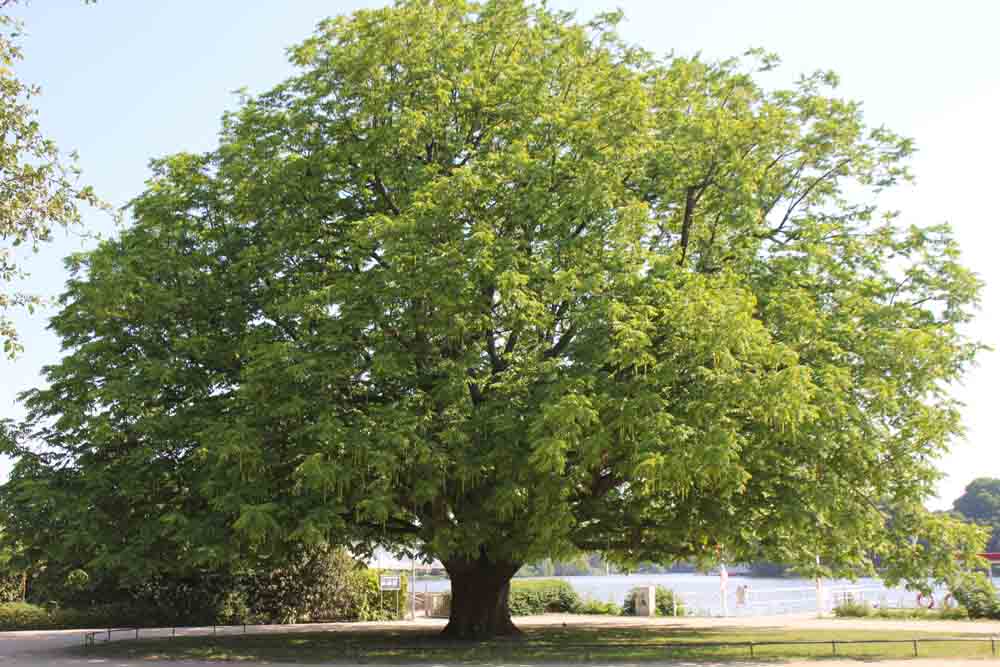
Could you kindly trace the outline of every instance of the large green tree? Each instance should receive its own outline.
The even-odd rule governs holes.
[[[987,545],[988,550],[994,552],[1000,551],[1000,479],[992,478],[978,478],[969,483],[961,497],[955,500],[953,506],[954,511],[963,518],[974,523],[987,527],[990,531],[991,536]]]
[[[905,227],[877,210],[876,193],[904,179],[911,141],[864,123],[859,104],[835,97],[831,73],[806,76],[790,89],[767,90],[756,73],[776,66],[774,57],[754,52],[745,60],[659,59],[618,39],[612,14],[581,25],[572,16],[516,0],[410,0],[328,21],[290,54],[300,73],[226,117],[217,150],[159,159],[147,189],[133,204],[134,225],[71,263],[75,271],[52,325],[65,344],[66,358],[46,370],[47,387],[29,393],[20,462],[3,495],[15,535],[35,557],[86,557],[89,566],[129,573],[212,566],[243,558],[275,559],[296,544],[334,542],[358,551],[382,544],[440,558],[452,581],[451,637],[476,637],[512,631],[506,600],[510,578],[523,563],[593,549],[622,562],[682,559],[776,560],[845,575],[869,574],[876,553],[888,578],[942,576],[978,544],[978,532],[922,510],[938,477],[933,462],[960,428],[958,410],[945,389],[971,362],[978,346],[961,333],[979,291],[946,227]]]

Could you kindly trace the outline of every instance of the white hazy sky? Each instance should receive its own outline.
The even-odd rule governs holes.
[[[981,315],[970,331],[980,340],[1000,348],[1000,259],[997,255],[996,160],[1000,153],[1000,36],[1000,2],[989,0],[843,0],[834,3],[811,0],[550,0],[550,6],[576,10],[583,17],[620,6],[625,12],[624,37],[656,52],[723,58],[758,45],[781,55],[786,79],[820,68],[836,70],[842,77],[841,95],[864,101],[867,121],[914,137],[920,150],[912,164],[918,181],[884,199],[887,207],[901,210],[903,224],[950,222],[956,230],[968,263],[986,282]],[[235,107],[234,89],[265,90],[291,73],[283,49],[305,38],[321,18],[384,2],[353,0],[104,0],[85,8],[80,0],[35,0],[16,12],[27,24],[24,63],[18,67],[21,78],[44,87],[38,103],[42,125],[64,150],[79,149],[86,180],[107,200],[119,206],[142,190],[150,158],[174,152],[211,149],[222,112]],[[955,394],[965,402],[967,434],[939,464],[947,474],[934,507],[948,507],[973,477],[1000,476],[1000,451],[994,438],[1000,429],[1000,409],[993,395],[1000,390],[1000,352],[989,352]],[[40,383],[40,368],[59,359],[59,342],[46,329],[47,311],[14,315],[28,350],[17,361],[0,360],[0,416],[19,416],[15,394]],[[54,297],[67,277],[60,258],[89,244],[77,234],[59,232],[57,241],[29,259],[31,290]],[[88,228],[108,234],[114,230],[106,215],[87,214]],[[10,464],[0,461],[0,474],[5,475]]]

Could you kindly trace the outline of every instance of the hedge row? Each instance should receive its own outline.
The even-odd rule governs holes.
[[[635,597],[640,589],[633,589],[626,597],[624,606],[620,607],[613,602],[587,601],[582,600],[569,583],[558,579],[543,579],[541,580],[514,580],[511,585],[509,604],[511,614],[515,616],[534,615],[555,612],[585,614],[620,615],[635,615]],[[656,586],[656,600],[657,614],[661,616],[670,616],[675,614],[675,595],[670,589],[660,586]],[[682,601],[677,597],[676,615],[685,615],[685,609]]]
[[[111,606],[97,607],[86,610],[47,608],[29,603],[13,602],[0,604],[0,631],[25,630],[44,630],[101,628],[119,626],[135,625],[138,619],[148,620],[153,610],[132,608],[121,606]]]
[[[407,583],[405,575],[401,577],[401,591],[397,592],[380,592],[378,570],[354,570],[335,587],[303,593],[298,600],[291,599],[282,588],[278,597],[261,595],[270,591],[255,590],[252,595],[240,590],[227,591],[219,600],[194,607],[171,605],[170,599],[158,604],[140,601],[79,607],[63,607],[16,602],[0,604],[0,631],[21,630],[49,630],[117,627],[166,627],[175,626],[311,622],[339,620],[357,621],[388,620],[400,617],[406,610]]]
[[[913,608],[889,608],[883,607],[875,608],[863,601],[846,600],[834,607],[833,612],[836,617],[843,618],[868,618],[925,620],[929,619],[940,620],[964,620],[969,618],[968,610],[961,606],[937,609]]]
[[[511,584],[509,600],[509,607],[512,615],[519,616],[543,614],[549,612],[573,613],[581,604],[581,600],[579,596],[568,582],[557,579],[544,579],[542,580],[514,580]]]
[[[357,574],[350,589],[343,589],[334,612],[329,601],[325,603],[326,614],[315,611],[282,619],[264,618],[247,611],[246,600],[230,599],[221,607],[214,610],[205,610],[195,618],[185,619],[167,616],[169,610],[125,604],[97,606],[85,609],[45,607],[26,603],[0,603],[0,631],[86,628],[187,625],[336,620],[379,620],[395,618],[397,614],[396,593],[379,591],[379,572],[375,570],[360,570]],[[612,603],[581,599],[568,582],[556,579],[512,581],[508,607],[514,616],[560,613],[618,615],[635,613],[634,590],[627,596],[624,608]],[[657,614],[670,616],[673,612],[673,592],[657,586]],[[406,610],[406,576],[401,578],[402,588],[399,594],[400,610]],[[678,602],[678,613],[683,615],[683,606]]]

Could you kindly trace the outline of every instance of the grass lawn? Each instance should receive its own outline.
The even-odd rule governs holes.
[[[832,639],[839,642],[869,639],[918,640],[919,657],[991,657],[991,641],[968,642],[934,642],[929,640],[942,634],[865,630],[805,630],[725,628],[601,627],[576,626],[571,628],[545,627],[527,628],[522,637],[486,642],[442,642],[435,631],[420,629],[395,631],[287,633],[186,637],[111,642],[80,650],[81,655],[91,658],[196,660],[246,660],[315,663],[333,661],[412,662],[553,661],[586,662],[592,660],[664,660],[677,659],[746,660],[750,658],[749,646],[727,647],[711,646],[712,642],[823,641],[824,645],[753,646],[756,660],[799,658],[830,658],[833,654]],[[885,658],[913,657],[912,642],[889,644],[837,644],[835,653],[842,657]],[[666,646],[670,643],[690,644],[685,646]],[[950,636],[979,637],[971,634]]]
[[[835,614],[835,618],[883,620],[914,620],[929,621],[940,620],[944,621],[969,620],[967,614],[951,611],[945,611],[913,609],[869,609],[862,613]]]

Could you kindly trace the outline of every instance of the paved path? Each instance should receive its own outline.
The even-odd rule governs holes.
[[[807,615],[797,616],[730,618],[669,618],[647,619],[624,617],[588,617],[551,614],[517,619],[518,625],[525,627],[569,624],[582,626],[617,627],[636,625],[652,625],[666,627],[744,627],[767,628],[905,630],[938,632],[942,634],[963,633],[1000,634],[1000,622],[893,621],[860,619],[817,619]],[[94,657],[71,650],[82,645],[84,630],[34,631],[0,633],[0,667],[220,667],[218,662],[120,660]],[[346,623],[315,625],[256,626],[247,629],[253,633],[277,633],[311,631],[350,632],[443,627],[443,621],[435,619],[420,619],[416,622],[378,623]],[[940,665],[951,667],[981,667],[1000,663],[1000,661],[972,660],[909,659],[874,662],[880,667],[910,667]],[[872,661],[824,659],[820,661],[768,662],[763,664],[772,667],[777,664],[786,667],[860,667]],[[714,663],[665,662],[661,663],[643,662],[640,667],[681,667],[687,665],[712,667]],[[178,629],[177,634],[186,636],[212,634],[213,628]],[[142,637],[169,636],[171,629],[143,630]],[[588,663],[594,667],[627,667],[627,662],[602,663]],[[240,667],[255,667],[269,663],[240,662]],[[569,667],[572,663],[545,663],[545,667]],[[113,635],[115,641],[127,640],[131,635],[122,633]],[[734,664],[750,667],[758,663],[727,663],[721,664],[730,667]],[[242,627],[220,630],[227,633],[242,632]],[[368,662],[364,667],[378,667]],[[517,667],[529,667],[520,663]]]

